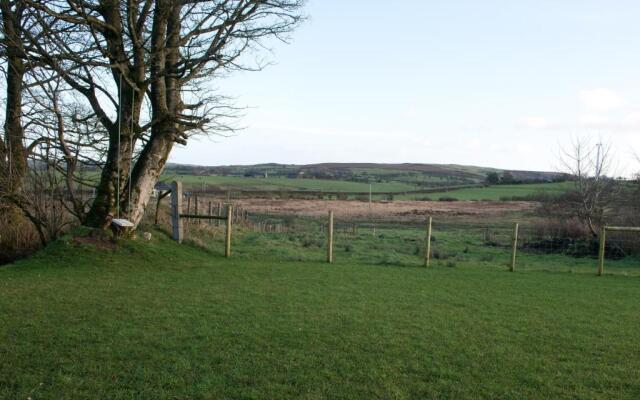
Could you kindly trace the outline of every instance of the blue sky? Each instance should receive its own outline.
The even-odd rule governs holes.
[[[192,140],[186,148],[178,148],[171,156],[173,162],[213,165],[223,164],[345,162],[411,162],[468,164],[516,169],[557,169],[559,148],[578,136],[612,142],[622,173],[632,169],[633,151],[640,152],[640,29],[640,1],[542,1],[459,1],[310,0],[305,11],[311,18],[294,33],[291,45],[273,43],[272,66],[259,73],[238,73],[216,84],[224,93],[235,97],[239,105],[250,106],[241,124],[247,127],[232,137]]]

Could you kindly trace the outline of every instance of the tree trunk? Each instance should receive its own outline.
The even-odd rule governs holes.
[[[179,49],[181,5],[177,3],[160,1],[156,5],[157,9],[154,15],[152,41],[152,45],[154,57],[151,63],[151,74],[154,78],[151,84],[150,98],[152,109],[152,120],[157,121],[153,127],[150,138],[143,149],[135,165],[131,178],[130,210],[128,206],[129,197],[125,196],[125,200],[122,204],[122,208],[126,209],[128,218],[135,226],[139,224],[144,214],[154,187],[164,168],[180,130],[174,119],[182,110],[182,105],[179,80],[176,69],[180,58]]]
[[[99,183],[96,189],[96,196],[86,217],[84,224],[90,226],[103,229],[108,227],[112,219],[121,217],[124,211],[118,204],[118,199],[122,199],[126,193],[128,176],[131,166],[130,154],[132,143],[130,135],[130,129],[121,129],[120,140],[117,126],[114,132],[110,133],[110,144],[105,165],[103,167]]]
[[[128,197],[128,180],[132,165],[132,156],[135,145],[135,133],[133,129],[139,117],[142,100],[134,96],[134,90],[125,85],[120,103],[121,110],[117,122],[110,131],[109,138],[109,146],[106,163],[103,168],[98,186],[96,190],[96,196],[83,224],[98,228],[107,228],[114,218],[126,218],[126,201]]]
[[[143,150],[134,168],[132,176],[131,193],[131,209],[128,213],[128,218],[136,226],[139,224],[143,217],[154,187],[166,164],[174,143],[173,139],[173,135],[175,128],[174,124],[167,124],[158,128],[158,132],[152,135],[152,139]]]
[[[143,97],[146,90],[143,50],[140,44],[136,45],[133,58],[133,66],[129,62],[128,56],[124,51],[125,46],[121,12],[119,0],[104,0],[101,14],[113,29],[104,32],[110,60],[113,66],[111,72],[118,89],[119,97],[119,113],[117,121],[109,131],[109,147],[107,157],[96,192],[96,196],[85,220],[85,225],[106,229],[114,218],[128,218],[127,212],[129,195],[129,177],[133,167],[133,151],[135,147],[137,138],[135,129],[138,125]],[[136,15],[137,7],[132,7],[126,12],[132,12]]]
[[[3,188],[9,196],[13,196],[22,190],[27,169],[27,153],[24,143],[24,130],[22,124],[22,96],[25,67],[22,59],[23,53],[20,31],[20,21],[22,12],[18,5],[14,10],[9,0],[0,0],[0,6],[3,22],[3,31],[5,38],[7,66],[6,85],[6,101],[4,131],[5,139],[3,144],[0,148],[0,165],[2,176],[5,180]]]
[[[151,68],[152,74],[155,78],[151,84],[151,93],[152,119],[158,121],[152,129],[151,138],[141,153],[132,175],[131,208],[128,219],[137,226],[143,217],[154,187],[164,168],[180,130],[174,119],[182,110],[182,106],[180,86],[176,68],[180,58],[179,43],[181,24],[180,19],[181,5],[171,2],[157,2],[158,10],[154,16],[152,42],[155,56]]]

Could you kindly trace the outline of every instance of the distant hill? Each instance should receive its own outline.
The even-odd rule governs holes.
[[[309,178],[351,181],[356,182],[403,182],[426,187],[436,187],[446,185],[456,185],[475,184],[484,182],[488,174],[493,172],[502,175],[509,173],[514,181],[527,183],[556,181],[567,180],[567,175],[555,172],[539,171],[507,170],[494,168],[451,164],[422,164],[412,163],[392,164],[370,163],[327,163],[300,165],[268,163],[267,164],[216,166],[202,166],[179,164],[168,164],[166,173],[189,175],[212,176],[263,177]]]

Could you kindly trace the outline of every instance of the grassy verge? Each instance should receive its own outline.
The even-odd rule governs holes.
[[[336,225],[334,232],[334,258],[338,263],[404,267],[422,267],[424,260],[425,227],[421,225],[380,223],[356,223],[357,229],[353,229],[354,223],[343,222]],[[273,224],[281,223],[285,232],[258,232],[238,226],[234,227],[233,242],[233,256],[252,261],[255,257],[288,261],[321,262],[326,259],[326,235],[322,221],[312,219],[270,216],[263,220]],[[505,270],[511,261],[512,229],[510,225],[490,229],[490,238],[486,238],[486,228],[479,224],[443,225],[436,222],[433,230],[431,264],[440,267],[461,267]],[[538,250],[521,248],[532,239],[524,223],[521,227],[517,264],[518,270],[569,273],[595,274],[597,269],[597,246],[592,255],[575,256],[569,255],[571,249],[549,248]],[[224,248],[224,229],[194,224],[187,231],[187,238],[197,245],[207,249],[214,254],[221,255]],[[640,259],[636,255],[623,258],[606,260],[606,273],[619,275],[640,277]]]

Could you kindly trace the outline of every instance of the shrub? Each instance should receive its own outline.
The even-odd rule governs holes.
[[[388,253],[385,253],[381,260],[376,264],[381,265],[389,266],[393,265],[397,265],[398,263],[394,256]]]
[[[480,257],[480,261],[485,262],[490,262],[494,260],[494,256],[490,254],[485,254]]]
[[[306,238],[306,237],[302,239],[302,247],[306,248],[311,247],[318,247],[322,246],[322,243],[319,241],[315,239],[311,238]]]
[[[449,252],[441,252],[438,250],[434,250],[432,254],[434,259],[446,260],[457,256],[457,252],[453,251]]]
[[[41,248],[42,244],[37,232],[33,225],[23,216],[21,212],[11,208],[0,209],[0,265],[10,262],[18,258],[26,256]]]
[[[557,219],[546,219],[543,221],[536,223],[533,227],[532,232],[533,236],[542,237],[559,237],[576,239],[579,238],[584,238],[589,236],[589,230],[576,218],[565,219],[559,218]]]

